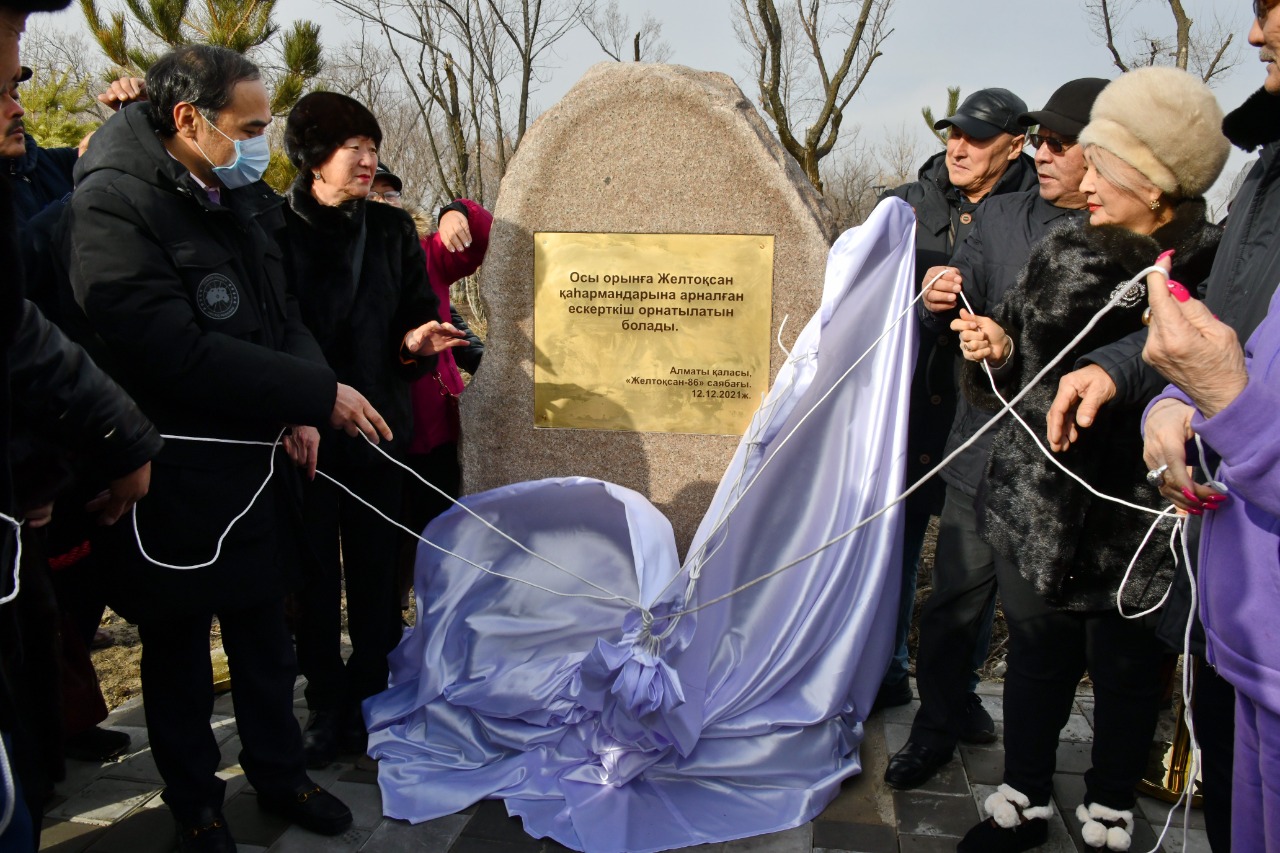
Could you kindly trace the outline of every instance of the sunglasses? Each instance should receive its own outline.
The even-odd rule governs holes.
[[[1074,140],[1069,141],[1053,137],[1044,136],[1039,134],[1031,134],[1027,138],[1034,150],[1038,150],[1043,145],[1047,145],[1052,154],[1056,155],[1060,155],[1067,149],[1077,144]]]

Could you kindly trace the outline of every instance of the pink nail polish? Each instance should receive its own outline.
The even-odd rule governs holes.
[[[1156,259],[1157,262],[1164,259],[1169,258],[1175,253],[1175,249],[1170,249],[1161,253]]]
[[[1190,501],[1198,503],[1200,501],[1193,492],[1188,488],[1182,488],[1181,493]]]
[[[1195,508],[1189,508],[1187,511],[1189,514],[1197,516],[1203,516],[1203,510]]]
[[[1229,495],[1222,495],[1216,493],[1209,495],[1209,500],[1211,500],[1219,503],[1223,503],[1229,499]]]
[[[1167,286],[1170,292],[1179,303],[1184,303],[1191,298],[1190,292],[1180,283],[1170,279]]]

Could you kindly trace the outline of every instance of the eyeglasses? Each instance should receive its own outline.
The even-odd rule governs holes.
[[[389,202],[398,201],[401,197],[401,192],[393,191],[380,192],[372,191],[368,194],[371,199]]]
[[[1052,154],[1057,155],[1061,155],[1066,149],[1078,144],[1076,140],[1066,140],[1055,137],[1050,137],[1039,134],[1032,134],[1027,138],[1034,150],[1038,150],[1043,145],[1047,145]]]

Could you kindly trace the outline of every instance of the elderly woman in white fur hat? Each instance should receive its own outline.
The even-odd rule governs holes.
[[[979,493],[980,532],[997,553],[996,571],[1010,638],[1004,697],[1005,782],[984,804],[990,817],[972,829],[957,849],[977,853],[1030,850],[1047,841],[1058,734],[1069,718],[1076,687],[1087,670],[1095,695],[1092,766],[1085,776],[1085,795],[1076,812],[1087,845],[1127,851],[1133,832],[1134,788],[1145,768],[1165,679],[1167,650],[1155,636],[1153,619],[1176,569],[1167,546],[1139,548],[1164,500],[1146,480],[1139,423],[1145,405],[1161,388],[1153,374],[1149,394],[1134,400],[1113,400],[1056,460],[1101,493],[1153,510],[1145,513],[1098,497],[1055,465],[1020,424],[1010,418],[1002,421]],[[1173,278],[1196,283],[1206,278],[1221,232],[1207,221],[1203,198],[1225,163],[1229,146],[1221,131],[1222,114],[1209,88],[1188,73],[1170,68],[1145,68],[1122,75],[1101,92],[1077,144],[1085,145],[1087,213],[1052,231],[1035,249],[1018,282],[989,318],[963,312],[951,327],[959,332],[966,359],[965,392],[987,408],[998,406],[984,364],[1006,399],[1026,386],[1136,274],[1162,256],[1171,258]],[[1015,408],[1046,446],[1046,420],[1059,380],[1082,356],[1141,329],[1146,285],[1131,289]],[[1173,519],[1165,518],[1151,541],[1165,543]],[[1176,297],[1190,298],[1177,282]]]

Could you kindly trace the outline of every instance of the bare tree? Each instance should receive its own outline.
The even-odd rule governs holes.
[[[605,53],[615,61],[622,62],[629,52],[634,61],[662,63],[669,60],[672,50],[668,43],[660,40],[662,25],[651,13],[646,12],[640,23],[639,28],[633,31],[629,17],[620,11],[618,0],[612,0],[603,8],[597,7],[584,17],[583,24]]]
[[[1160,5],[1167,6],[1173,21],[1174,33],[1154,32],[1142,26],[1133,28],[1130,35],[1125,36],[1125,22],[1131,12],[1145,0],[1086,0],[1085,9],[1096,35],[1102,40],[1112,57],[1114,65],[1123,72],[1139,66],[1170,65],[1196,74],[1205,82],[1211,84],[1224,76],[1239,62],[1240,50],[1234,43],[1234,32],[1215,14],[1205,26],[1197,28],[1181,0],[1159,0]]]
[[[433,155],[428,142],[430,135],[424,126],[422,117],[402,85],[395,67],[386,61],[386,48],[380,39],[372,40],[364,33],[357,39],[329,50],[324,74],[317,82],[322,88],[350,95],[368,107],[377,118],[384,134],[379,157],[403,182],[403,203],[410,209],[432,209],[440,199]]]
[[[886,130],[876,147],[876,157],[880,170],[880,183],[889,189],[916,179],[916,175],[923,160],[928,152],[924,151],[917,135],[903,123],[893,130]]]
[[[892,33],[886,22],[894,0],[797,0],[779,10],[777,0],[736,0],[734,25],[739,40],[751,55],[763,110],[773,123],[781,144],[801,165],[812,184],[821,191],[820,162],[835,149],[846,108],[865,81],[885,39]]]
[[[853,128],[840,152],[827,160],[823,168],[825,189],[824,196],[840,230],[859,224],[870,214],[884,192],[914,179],[925,153],[919,139],[904,123],[892,130],[884,129],[875,145],[864,144],[858,127]]]
[[[470,197],[483,204],[492,195],[530,123],[530,97],[545,67],[546,55],[561,38],[582,22],[586,0],[332,0],[354,18],[373,29],[385,52],[384,60],[395,73],[397,86],[416,115],[434,166],[433,187],[439,198]]]

